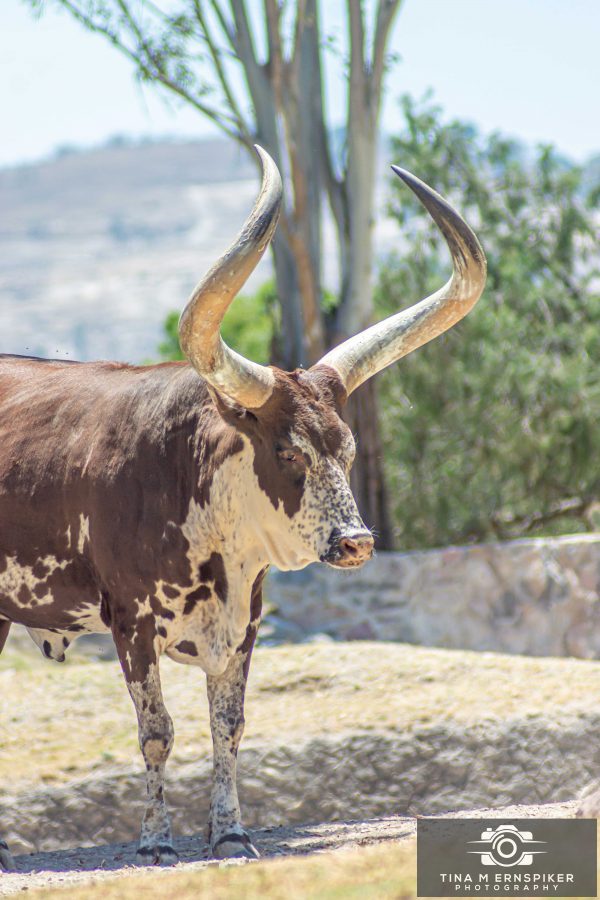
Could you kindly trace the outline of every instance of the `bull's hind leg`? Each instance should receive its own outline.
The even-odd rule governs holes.
[[[14,861],[9,851],[6,843],[0,839],[0,869],[3,869],[7,871],[14,871],[15,868]],[[11,622],[4,620],[0,620],[0,653],[2,652],[10,630]]]
[[[242,825],[236,782],[236,768],[237,754],[244,728],[244,700],[251,655],[259,624],[262,604],[261,576],[253,588],[251,606],[251,618],[244,641],[221,676],[216,677],[208,676],[207,681],[213,748],[213,784],[208,833],[213,855],[218,858],[237,857],[258,858],[258,853]]]
[[[113,627],[113,634],[129,692],[134,703],[138,721],[139,742],[146,766],[147,804],[142,823],[140,841],[137,853],[138,863],[149,864],[175,864],[179,859],[173,848],[169,816],[164,797],[164,775],[166,763],[173,744],[174,733],[172,722],[163,701],[158,664],[158,655],[154,646],[155,633],[153,625],[145,631],[144,626],[134,629],[134,641],[124,637],[124,630]]]

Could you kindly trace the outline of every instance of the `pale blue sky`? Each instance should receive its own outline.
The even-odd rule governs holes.
[[[529,142],[553,142],[578,161],[600,150],[600,0],[406,0],[394,32],[392,47],[403,56],[388,80],[382,127],[393,132],[398,97],[404,90],[418,95],[431,86],[448,115],[468,118],[487,130],[498,129]],[[192,111],[167,105],[149,88],[142,89],[134,83],[130,65],[99,37],[89,34],[66,14],[51,7],[38,22],[20,0],[0,0],[0,111],[2,119],[0,166],[42,158],[60,144],[92,145],[114,134],[200,136],[214,133],[214,127]],[[341,0],[327,0],[329,24],[335,30],[342,29]],[[343,104],[341,83],[332,90],[331,103],[336,108]]]

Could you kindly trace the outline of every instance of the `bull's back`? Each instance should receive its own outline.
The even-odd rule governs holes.
[[[134,577],[145,561],[135,559],[137,535],[146,533],[149,544],[160,539],[165,518],[176,518],[174,510],[159,510],[154,499],[166,494],[164,482],[175,462],[165,458],[166,432],[179,407],[188,402],[180,396],[191,376],[180,366],[134,368],[114,363],[81,364],[16,357],[0,357],[0,613],[31,627],[63,627],[65,620],[70,622],[73,610],[100,602],[99,585],[108,577],[119,579]],[[198,381],[190,380],[197,391]]]
[[[85,365],[16,357],[0,357],[0,614],[30,627],[60,628],[73,623],[73,612],[82,605],[95,606],[97,598],[91,567],[85,557],[86,544],[89,539],[89,512],[83,475],[84,449],[90,438],[90,410],[98,401],[98,392],[91,389]]]
[[[47,485],[64,476],[69,451],[78,423],[86,420],[83,402],[83,387],[79,387],[79,374],[83,372],[82,366],[25,358],[0,357],[0,489],[4,495],[11,493],[30,493],[43,483]]]
[[[186,390],[191,385],[197,392],[199,379],[187,367],[176,364],[161,366],[137,367],[112,362],[84,363],[0,355],[0,483],[6,490],[7,484],[27,490],[75,481],[91,473],[97,481],[124,465],[138,453],[140,445],[162,441],[174,414],[171,408],[185,403]]]

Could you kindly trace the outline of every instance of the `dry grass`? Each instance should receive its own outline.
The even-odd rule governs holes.
[[[433,650],[403,645],[360,642],[299,645],[256,650],[248,692],[244,746],[298,741],[326,733],[385,731],[408,734],[450,720],[464,723],[536,717],[542,715],[580,716],[588,712],[589,698],[600,694],[600,667],[594,663],[564,659],[537,659],[460,651]],[[61,665],[10,651],[0,658],[0,783],[18,785],[41,781],[56,783],[107,765],[140,765],[135,717],[118,664],[75,661]],[[175,723],[176,739],[173,761],[191,761],[210,753],[210,735],[203,672],[166,661],[162,665],[165,699]]]
[[[172,897],[183,900],[228,900],[232,898],[282,900],[312,900],[398,900],[416,897],[416,850],[414,840],[407,843],[349,850],[277,860],[267,860],[247,865],[216,865],[195,871],[160,870],[108,879],[71,888],[46,889],[28,893],[31,900],[59,897],[63,900],[131,900]]]

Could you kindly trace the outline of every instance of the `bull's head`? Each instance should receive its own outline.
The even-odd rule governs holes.
[[[318,559],[339,567],[359,566],[373,555],[373,537],[362,521],[347,481],[355,452],[353,436],[340,415],[348,396],[368,378],[451,327],[471,310],[483,291],[486,274],[485,255],[474,233],[444,199],[408,172],[392,167],[430,212],[450,248],[454,271],[448,283],[433,295],[371,327],[331,350],[312,368],[289,373],[249,361],[228,347],[221,338],[220,326],[227,309],[259,261],[271,239],[278,220],[282,196],[281,177],[274,162],[263,149],[257,148],[263,167],[263,182],[256,204],[237,239],[197,286],[180,320],[179,333],[181,347],[191,364],[209,385],[219,412],[251,441],[254,449],[254,471],[265,510],[256,518],[271,559],[281,568],[298,568]]]

